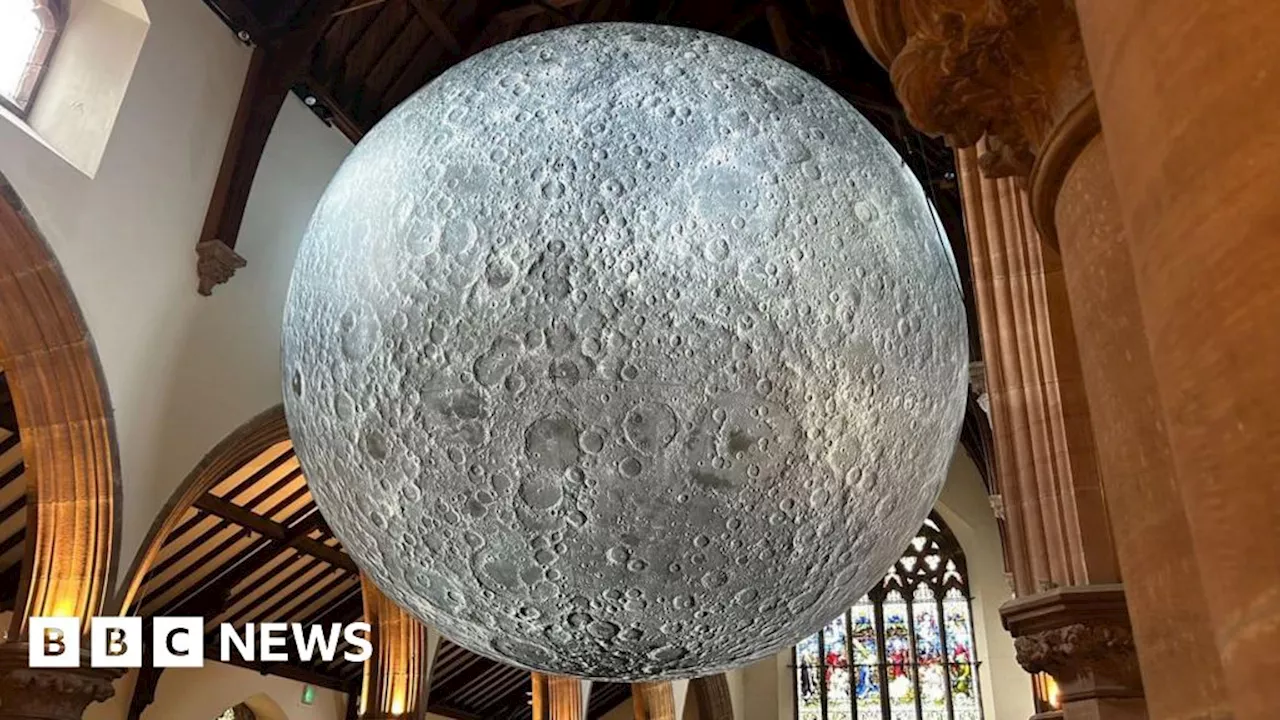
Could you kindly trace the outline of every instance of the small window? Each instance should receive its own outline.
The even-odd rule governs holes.
[[[25,117],[50,57],[65,19],[62,0],[0,0],[0,104]]]

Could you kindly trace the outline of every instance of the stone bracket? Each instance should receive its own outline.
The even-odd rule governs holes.
[[[1048,672],[1058,682],[1064,703],[1103,698],[1143,698],[1143,691],[1123,588],[1118,584],[1057,587],[1048,591],[1015,599],[1002,606],[1000,610],[1004,626],[1014,635],[1016,656],[1020,665],[1030,673]]]

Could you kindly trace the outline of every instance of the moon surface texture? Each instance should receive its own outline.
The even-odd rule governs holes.
[[[286,409],[293,440],[318,505],[352,558],[390,598],[464,647],[504,662],[551,673],[624,681],[684,678],[720,671],[778,651],[819,628],[865,593],[897,558],[939,495],[962,420],[967,373],[966,331],[955,269],[920,185],[884,139],[840,96],[798,69],[746,45],[689,29],[628,24],[572,26],[507,42],[459,64],[397,107],[358,144],[323,194],[304,239],[289,289],[282,342]]]

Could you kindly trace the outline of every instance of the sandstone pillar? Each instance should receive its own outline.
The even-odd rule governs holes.
[[[1274,681],[1280,662],[1280,548],[1268,531],[1280,525],[1280,486],[1274,479],[1280,463],[1280,402],[1275,389],[1280,382],[1280,218],[1275,189],[1280,178],[1280,93],[1279,50],[1274,42],[1250,42],[1280,31],[1280,4],[1235,0],[1207,3],[1142,0],[1077,0],[1077,8],[1108,149],[1154,371],[1154,382],[1234,717],[1271,717],[1280,703],[1280,688]]]
[[[849,0],[863,8],[851,14],[869,47],[887,55],[898,93],[917,128],[949,135],[957,151],[990,385],[1017,389],[1018,368],[1039,351],[1018,341],[1028,331],[1026,316],[1009,310],[1017,301],[1001,301],[999,242],[1012,235],[1028,258],[1041,260],[1054,358],[1080,369],[1087,391],[1103,481],[1084,502],[1105,499],[1114,520],[1116,549],[1132,594],[1129,604],[1154,717],[1211,717],[1221,705],[1222,673],[1206,633],[1200,579],[1188,561],[1192,549],[1163,434],[1154,414],[1154,381],[1140,311],[1097,120],[1076,22],[1069,3],[1058,0],[972,3],[935,0],[870,4]],[[1119,587],[1065,588],[1027,597],[1025,582],[1019,582],[1020,598],[1005,609],[1006,623],[1016,635],[1023,666],[1052,673],[1062,687],[1066,718],[1142,716],[1135,673],[1099,665],[1101,648],[1111,663],[1132,651]],[[1036,516],[1006,499],[1015,573],[1038,578]],[[1001,495],[1020,488],[1004,479],[1027,445],[1000,429],[1000,424],[1022,424],[1019,406],[1001,416],[992,392]],[[1032,214],[1050,243],[1043,249],[1031,221]],[[1013,298],[1026,285],[1013,277]],[[1055,248],[1060,235],[1063,257],[1060,265]],[[1063,325],[1074,325],[1076,334],[1057,331]]]
[[[647,682],[645,683],[633,683],[631,687],[636,720],[676,720],[678,715],[675,705],[675,699],[671,682]]]
[[[1100,456],[1126,585],[1129,607],[1148,686],[1149,705],[1155,717],[1183,719],[1220,717],[1227,713],[1223,674],[1211,633],[1201,574],[1195,562],[1190,531],[1163,427],[1126,236],[1120,220],[1104,142],[1093,121],[1087,145],[1060,161],[1066,166],[1051,216],[1042,223],[1055,226],[1067,271],[1068,289],[1079,333],[1083,339],[1080,346],[1097,432],[1108,440],[1100,445]],[[1093,113],[1091,101],[1084,108]]]
[[[587,695],[585,682],[576,678],[535,673],[531,673],[532,681],[532,694],[533,720],[585,720]]]
[[[363,720],[389,720],[393,718],[408,720],[421,720],[426,717],[430,671],[439,637],[386,597],[366,575],[361,580],[366,621],[371,625],[373,653],[364,666],[362,693],[358,707],[359,717]]]

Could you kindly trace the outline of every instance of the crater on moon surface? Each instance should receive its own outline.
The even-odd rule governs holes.
[[[851,605],[897,558],[940,492],[963,414],[967,350],[962,307],[951,261],[919,184],[883,138],[847,102],[813,78],[772,56],[720,37],[679,28],[611,24],[575,26],[513,40],[460,63],[396,108],[354,149],[321,198],[300,250],[287,301],[283,340],[286,409],[293,439],[317,503],[353,560],[396,602],[469,650],[539,671],[623,681],[687,678],[743,664],[791,645]]]

